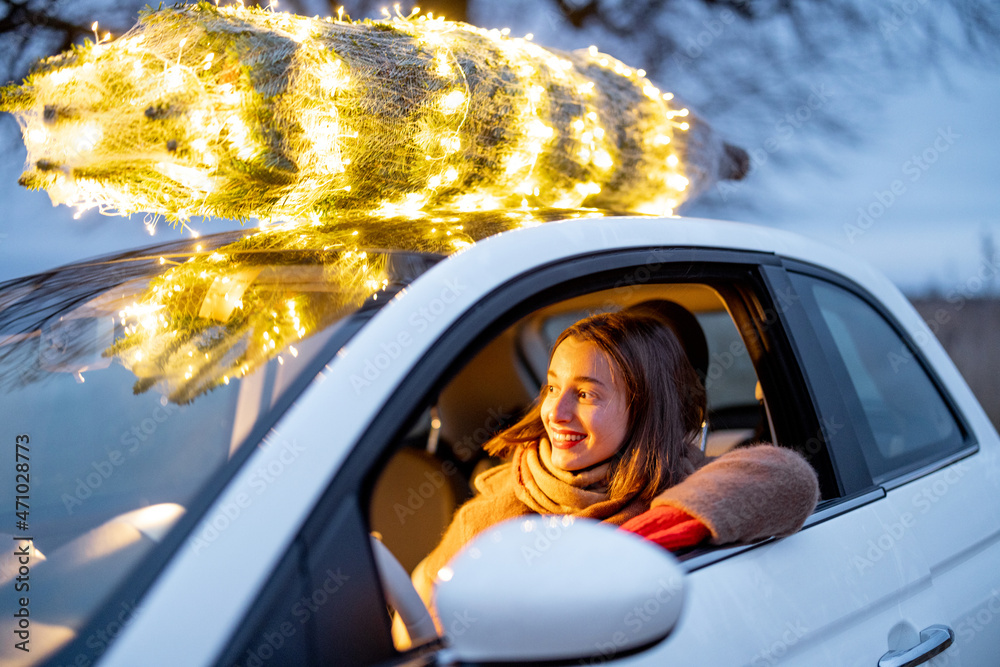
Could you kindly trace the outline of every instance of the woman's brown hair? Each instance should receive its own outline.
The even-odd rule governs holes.
[[[639,314],[618,312],[593,315],[577,322],[562,333],[553,345],[552,352],[567,338],[594,344],[611,359],[613,376],[623,386],[629,411],[626,435],[622,445],[612,460],[608,480],[609,499],[617,499],[637,495],[647,500],[681,479],[680,467],[685,456],[685,451],[700,428],[705,408],[705,391],[674,333],[655,317]],[[546,436],[541,414],[540,397],[519,421],[486,444],[485,448],[493,455],[502,456]]]

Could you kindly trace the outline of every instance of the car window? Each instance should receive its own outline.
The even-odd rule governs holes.
[[[707,339],[710,358],[705,381],[709,410],[715,412],[717,416],[726,409],[741,408],[757,405],[756,388],[758,379],[745,343],[729,313],[725,311],[713,311],[695,314]]]
[[[708,347],[707,359],[693,361],[709,391],[711,427],[706,438],[706,452],[713,457],[758,440],[772,440],[769,421],[757,391],[758,380],[753,358],[740,331],[752,331],[752,327],[738,327],[722,293],[710,283],[680,282],[648,285],[630,290],[627,295],[600,290],[536,310],[501,331],[466,363],[432,399],[377,474],[367,508],[371,528],[410,574],[439,541],[459,505],[477,492],[473,480],[484,471],[503,463],[484,452],[483,445],[502,429],[516,421],[532,404],[538,395],[552,345],[563,329],[587,315],[655,302],[668,302],[691,313]]]
[[[863,449],[874,480],[882,481],[919,465],[954,452],[964,445],[964,435],[940,389],[927,372],[919,354],[881,314],[852,292],[826,281],[795,273],[798,290],[807,290],[813,298],[828,336],[822,338],[824,352],[831,363],[838,364],[849,382],[850,396],[856,397],[863,423],[871,437],[871,444]]]

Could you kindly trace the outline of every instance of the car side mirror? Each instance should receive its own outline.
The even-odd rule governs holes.
[[[633,534],[594,520],[569,517],[535,516],[509,520],[483,532],[438,573],[439,582],[435,595],[437,614],[452,656],[459,662],[538,662],[592,659],[608,660],[647,649],[668,636],[678,621],[683,603],[683,573],[675,558],[664,549]]]

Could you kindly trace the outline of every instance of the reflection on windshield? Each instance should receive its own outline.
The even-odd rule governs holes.
[[[360,307],[363,302],[389,285],[384,256],[348,251],[326,263],[307,266],[270,266],[267,255],[229,250],[180,264],[154,279],[140,299],[122,307],[118,315],[124,326],[124,335],[106,350],[138,377],[134,390],[139,394],[158,384],[174,403],[186,403],[209,390],[251,373],[273,357],[283,364],[286,356],[297,357],[299,341]]]
[[[298,354],[296,343],[382,295],[383,302],[407,275],[390,276],[385,254],[370,249],[397,249],[395,272],[417,276],[399,263],[404,252],[451,254],[497,233],[557,219],[602,216],[597,210],[526,209],[435,216],[426,212],[392,219],[345,213],[322,223],[278,225],[215,245],[211,252],[165,251],[144,260],[141,278],[129,280],[136,271],[135,266],[108,269],[119,286],[107,292],[108,282],[90,287],[70,283],[65,290],[43,297],[33,294],[34,285],[11,285],[7,296],[0,297],[0,386],[38,381],[46,371],[75,373],[81,382],[85,371],[107,367],[112,357],[135,374],[134,392],[141,393],[156,385],[174,403],[187,403],[203,393],[252,373],[258,366],[275,358],[280,363]],[[70,302],[83,303],[69,312],[52,310]],[[5,300],[14,307],[4,309]]]
[[[31,653],[23,653],[7,640],[0,647],[0,664],[33,664],[70,640],[188,510],[200,492],[246,444],[273,424],[276,409],[302,386],[373,310],[440,258],[435,256],[373,251],[252,251],[245,245],[228,244],[224,263],[217,260],[220,247],[200,253],[175,251],[129,264],[98,264],[9,283],[0,292],[0,442],[25,442],[25,485],[0,484],[0,537],[7,545],[0,554],[0,609],[16,611],[19,593],[13,585],[22,565],[10,545],[22,545],[30,560]],[[15,492],[29,508],[17,515]]]

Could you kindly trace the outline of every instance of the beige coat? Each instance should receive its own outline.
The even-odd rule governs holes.
[[[694,469],[686,478],[657,495],[648,506],[639,500],[603,520],[617,526],[653,506],[667,505],[679,508],[703,522],[710,529],[712,545],[747,543],[765,538],[786,536],[798,530],[812,512],[818,499],[818,484],[815,472],[802,456],[790,449],[767,444],[734,450],[713,460],[707,460],[701,452],[693,449],[688,454]],[[439,545],[413,571],[413,583],[425,602],[430,602],[435,575],[459,550],[481,531],[505,520],[535,512],[518,498],[517,480],[509,462],[482,473],[475,481],[478,494],[459,508]]]

